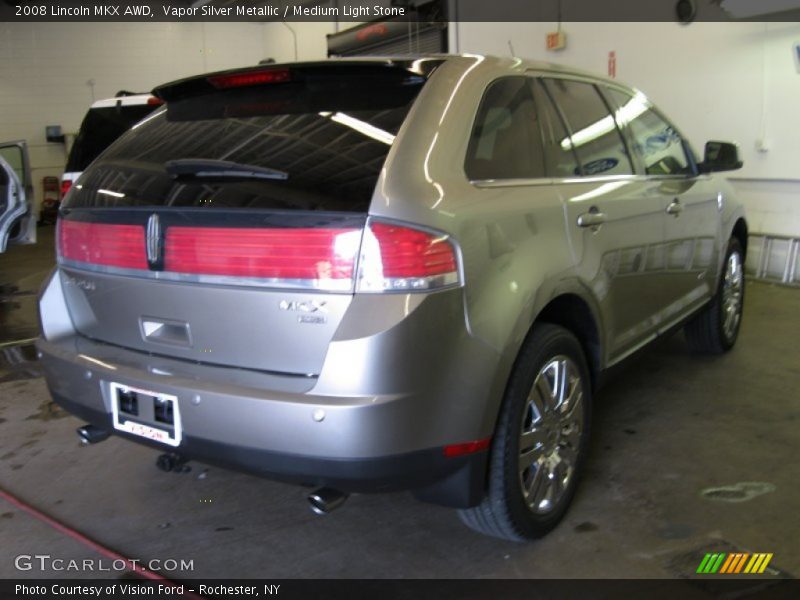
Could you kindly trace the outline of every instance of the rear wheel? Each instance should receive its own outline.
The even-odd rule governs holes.
[[[744,286],[745,282],[743,254],[740,243],[736,238],[731,238],[726,254],[722,275],[713,301],[685,327],[685,334],[690,348],[695,352],[709,354],[721,354],[731,349],[736,342],[741,322],[745,290]]]
[[[591,389],[587,366],[581,346],[575,336],[562,327],[549,324],[535,325],[524,345],[511,376],[493,441],[489,469],[487,494],[479,506],[459,511],[462,521],[472,529],[491,536],[518,541],[540,537],[554,528],[564,515],[573,497],[587,447],[591,405]]]

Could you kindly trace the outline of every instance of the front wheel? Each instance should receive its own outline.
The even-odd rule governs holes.
[[[714,299],[706,308],[685,326],[685,334],[690,348],[695,352],[707,354],[722,354],[733,347],[737,339],[742,317],[745,287],[744,264],[742,248],[737,238],[731,238],[727,249],[723,271]]]
[[[524,344],[511,375],[492,444],[486,496],[479,506],[459,511],[462,522],[476,531],[499,538],[519,541],[541,537],[555,527],[565,514],[575,492],[577,481],[587,449],[591,407],[591,386],[583,350],[575,336],[561,326],[540,324],[535,326]]]

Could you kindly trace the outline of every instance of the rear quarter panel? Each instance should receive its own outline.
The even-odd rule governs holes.
[[[438,69],[421,93],[388,157],[372,202],[370,214],[424,225],[451,234],[460,249],[465,287],[463,291],[464,315],[470,335],[491,351],[492,360],[479,365],[489,387],[484,419],[487,430],[491,431],[513,361],[538,312],[557,294],[567,291],[585,296],[585,292],[575,278],[572,257],[565,228],[564,205],[555,187],[545,180],[536,183],[516,181],[485,185],[472,184],[464,173],[464,161],[473,122],[486,85],[498,77],[524,73],[526,69],[510,61],[485,60],[481,57],[462,57],[449,60]]]

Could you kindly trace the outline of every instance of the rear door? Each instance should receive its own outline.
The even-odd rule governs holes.
[[[5,252],[8,243],[34,243],[36,239],[36,219],[31,205],[32,191],[30,169],[26,142],[22,141],[0,143],[0,252]]]
[[[660,274],[659,294],[662,299],[661,320],[666,326],[693,310],[713,293],[718,252],[719,216],[716,190],[710,177],[699,176],[689,146],[675,126],[653,107],[642,94],[633,95],[616,88],[607,88],[607,93],[632,141],[633,153],[647,177],[647,194],[661,198],[664,209],[665,245],[653,258],[653,266]]]
[[[606,328],[608,361],[618,360],[652,337],[657,330],[662,302],[658,276],[650,269],[649,259],[653,248],[664,244],[663,199],[649,192],[646,182],[636,176],[629,150],[610,109],[596,85],[591,82],[557,78],[543,78],[545,89],[559,110],[568,129],[557,143],[561,150],[574,152],[580,165],[574,172],[561,178],[561,191],[566,207],[568,229],[581,279],[587,283],[599,302]]]
[[[210,363],[306,376],[319,372],[329,344],[353,297],[356,259],[378,175],[395,138],[426,78],[399,65],[358,63],[324,67],[271,67],[186,80],[160,90],[168,106],[134,127],[107,150],[87,169],[65,199],[59,226],[59,262],[69,309],[77,329],[85,336],[129,348]]]

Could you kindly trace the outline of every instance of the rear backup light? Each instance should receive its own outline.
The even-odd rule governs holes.
[[[270,70],[255,71],[240,73],[218,75],[209,77],[208,78],[209,83],[218,89],[225,89],[254,86],[265,84],[289,82],[291,78],[289,69],[268,69]]]
[[[165,271],[186,274],[254,279],[281,287],[298,287],[337,291],[352,291],[354,271],[361,235],[360,229],[281,228],[268,229],[187,227],[176,226],[167,228],[166,235],[164,266]]]
[[[357,292],[416,291],[422,291],[451,286],[459,283],[458,263],[455,248],[446,235],[432,233],[394,224],[372,221],[368,225],[364,233],[359,267]]]
[[[145,229],[138,225],[102,224],[63,220],[58,221],[58,254],[60,259],[87,264],[120,268],[146,270],[148,266],[145,251]]]

